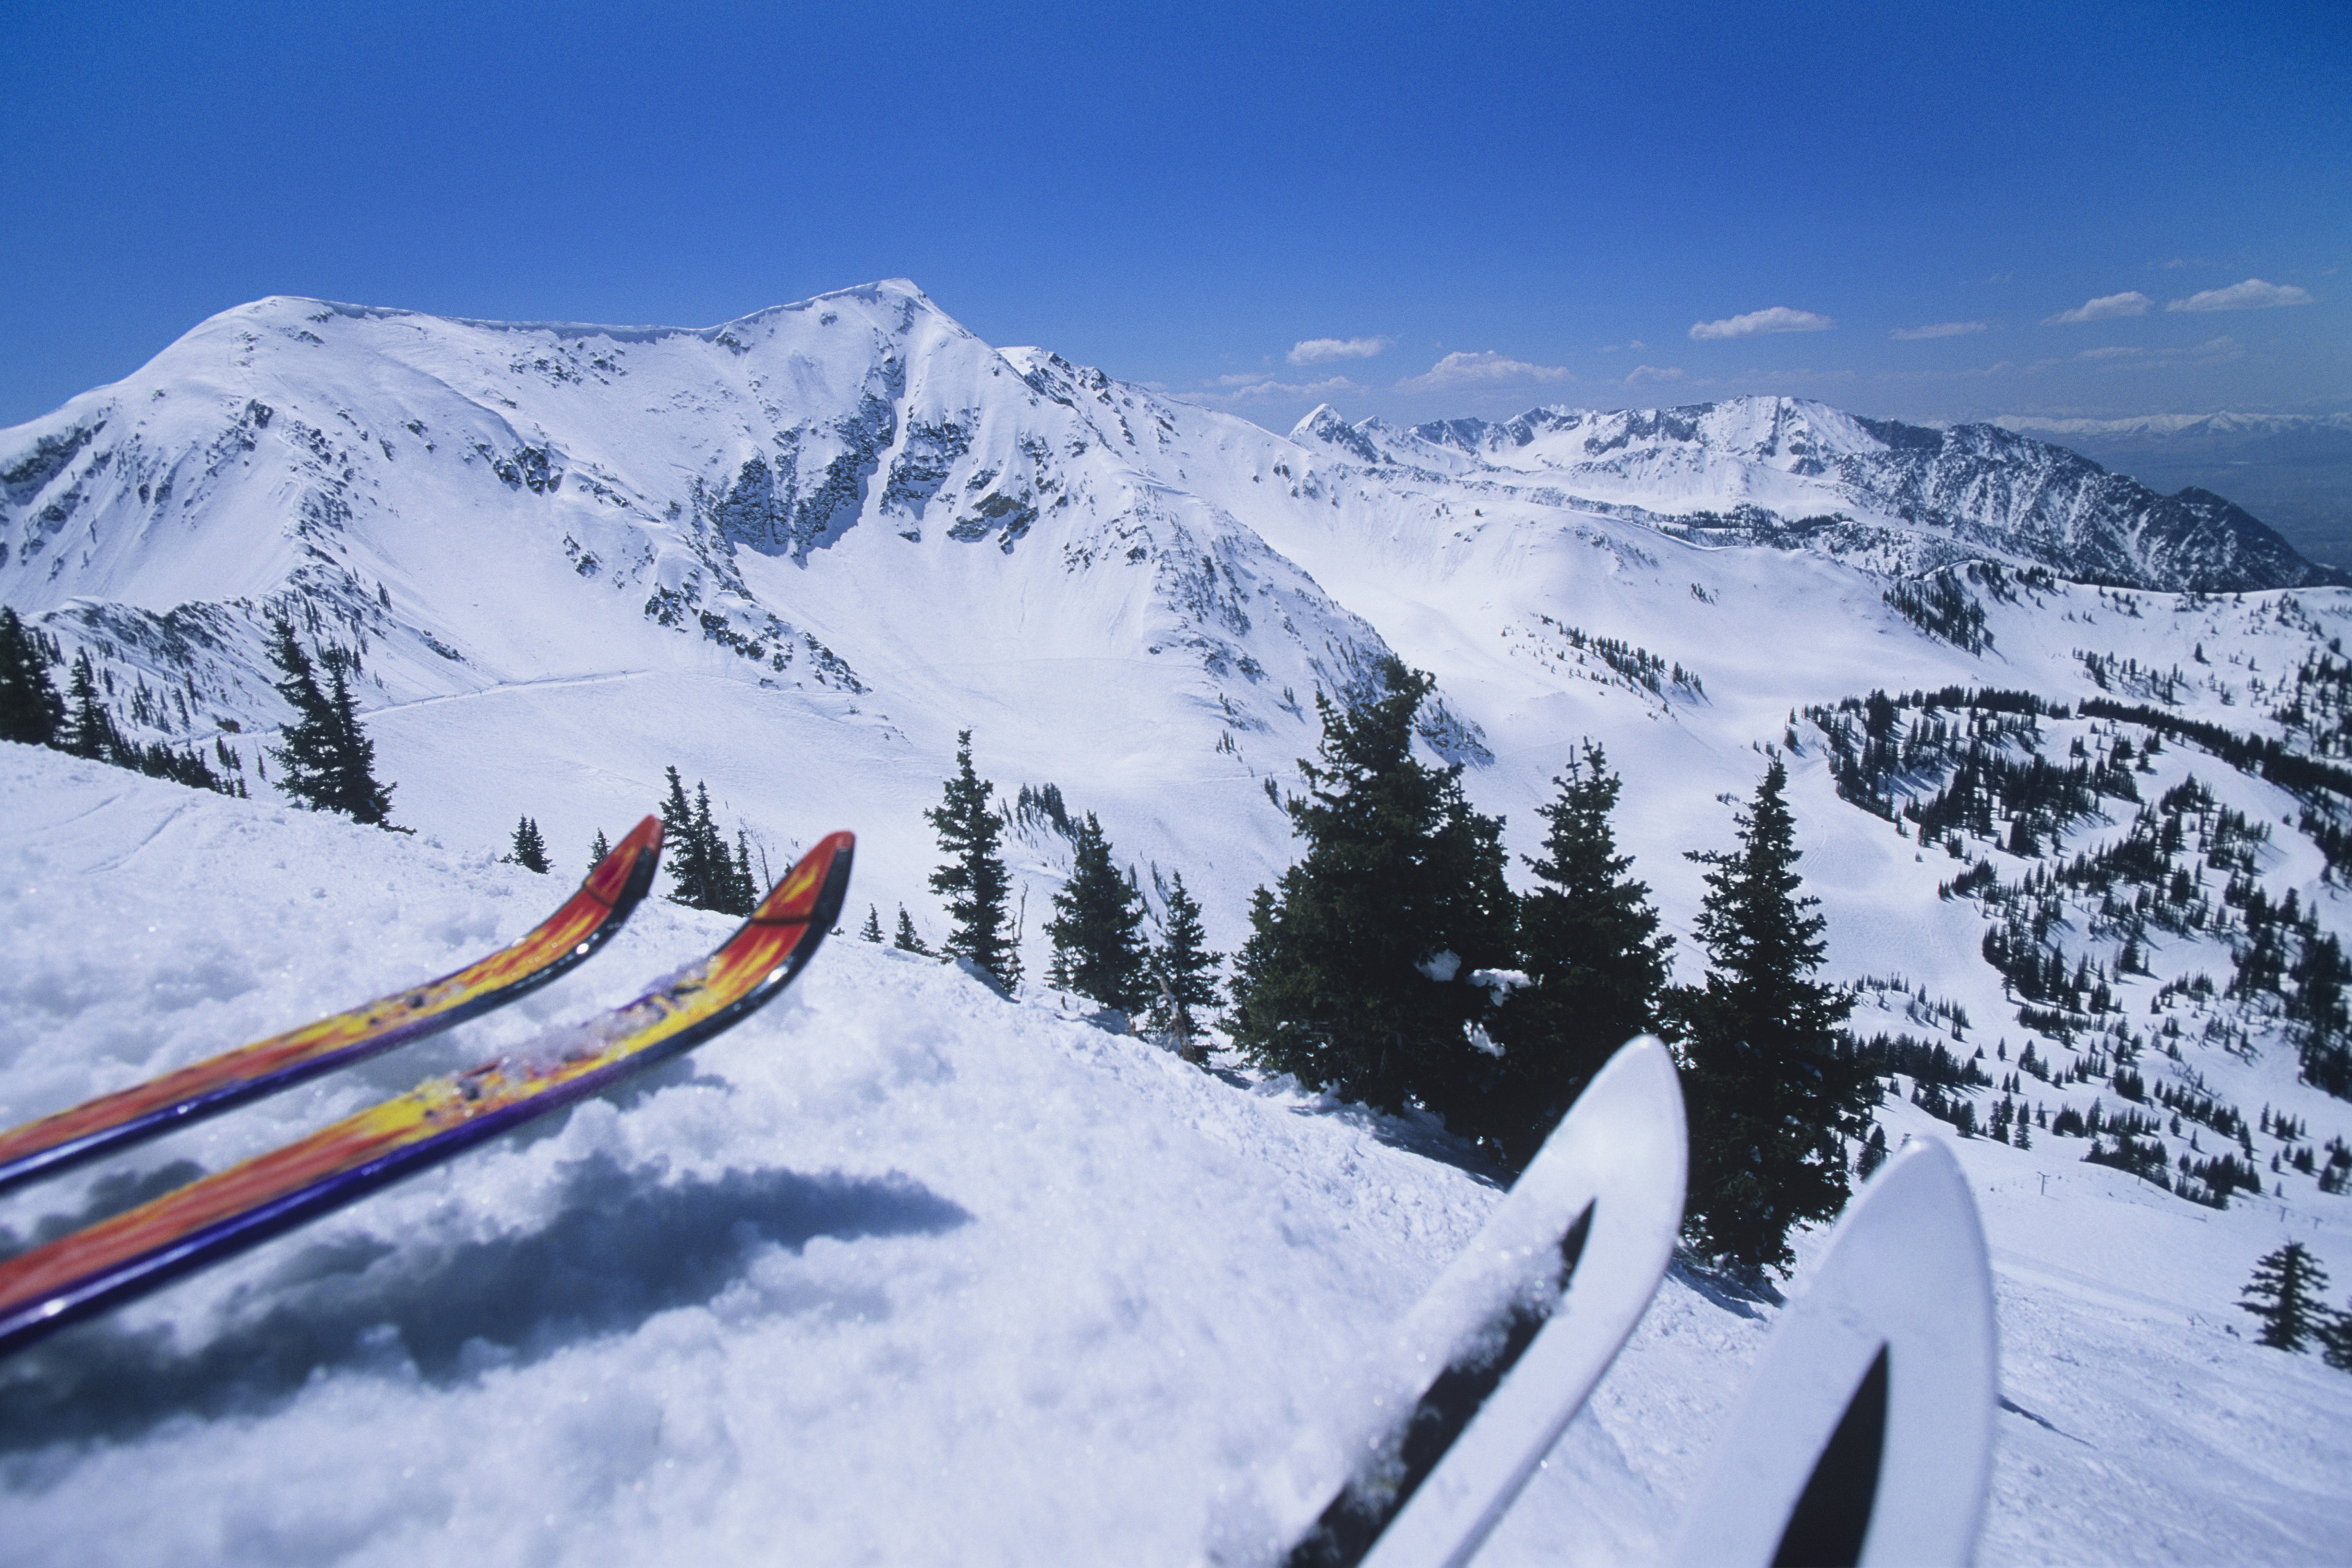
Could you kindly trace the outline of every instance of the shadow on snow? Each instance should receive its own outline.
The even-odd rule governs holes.
[[[418,1249],[363,1237],[300,1248],[256,1288],[283,1299],[194,1349],[183,1351],[167,1325],[129,1330],[101,1317],[0,1364],[0,1451],[22,1451],[65,1440],[131,1437],[173,1416],[248,1414],[286,1400],[318,1374],[348,1369],[446,1385],[465,1381],[488,1365],[533,1362],[574,1343],[631,1331],[661,1312],[711,1301],[740,1278],[761,1246],[798,1249],[813,1239],[940,1233],[969,1221],[969,1212],[908,1178],[736,1171],[670,1183],[599,1155],[569,1166],[552,1221],[533,1233]]]

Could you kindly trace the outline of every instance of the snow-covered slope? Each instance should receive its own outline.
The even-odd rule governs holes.
[[[1962,1090],[1982,1119],[2003,1096],[2086,1113],[2134,1051],[2150,1088],[2291,1114],[2294,1132],[2249,1134],[2266,1194],[2215,1211],[2084,1158],[2084,1137],[1964,1141],[2001,1270],[2011,1397],[1987,1560],[2308,1559],[2343,1532],[2339,1375],[2245,1346],[2231,1303],[2255,1257],[2294,1234],[2350,1277],[2344,1204],[2292,1163],[2352,1133],[2344,1104],[2296,1082],[2296,1022],[2273,995],[2229,996],[2250,887],[2352,937],[2320,832],[2352,823],[2342,792],[2292,793],[2183,737],[2073,709],[2104,696],[2341,762],[2352,596],[2334,588],[2168,592],[2113,583],[2305,580],[2232,514],[2150,498],[2055,450],[1991,431],[1922,433],[1784,400],[1398,430],[1320,411],[1286,438],[1028,349],[992,350],[897,282],[693,330],[477,323],[279,298],[210,320],[136,375],[0,438],[0,598],[93,664],[126,727],[229,762],[257,798],[232,802],[11,750],[0,842],[14,998],[0,1008],[0,1121],[13,1121],[427,972],[530,923],[552,884],[490,862],[528,813],[565,872],[655,804],[672,763],[779,866],[829,828],[861,835],[851,928],[870,902],[940,936],[927,808],[969,727],[982,776],[1094,811],[1157,913],[1180,870],[1225,951],[1294,848],[1277,799],[1316,742],[1315,696],[1349,696],[1391,652],[1440,680],[1422,735],[1524,854],[1570,748],[1597,738],[1627,785],[1616,826],[1696,976],[1696,850],[1723,847],[1771,747],[1790,758],[1807,891],[1823,898],[1832,977],[1864,985],[1857,1028],[1942,1046],[2018,1087]],[[1491,1201],[1438,1134],[1180,1070],[1136,1043],[845,941],[785,1008],[677,1073],[171,1294],[37,1364],[1,1480],[52,1557],[106,1489],[152,1473],[157,1558],[338,1559],[482,1536],[492,1556],[648,1557],[672,1535],[722,1559],[769,1552],[788,1521],[817,1560],[1235,1560],[1300,1516],[1352,1436],[1349,1367]],[[1669,1532],[1760,1311],[1685,1281],[1490,1555],[1642,1557]],[[2055,768],[2099,764],[2109,791],[2063,822],[1976,822],[1934,844],[1846,800],[1818,704],[1950,688],[2021,690],[2067,709],[2031,737]],[[2177,853],[2211,918],[2121,951],[2131,919],[2088,890],[2055,894],[2037,939],[2111,989],[2111,1009],[2031,1025],[1983,946],[2032,883],[2126,837],[2137,811],[2204,796]],[[362,714],[411,841],[362,833],[273,805],[264,751],[284,717],[261,649],[273,613],[359,658]],[[134,1187],[183,1155],[209,1165],[625,988],[708,940],[709,923],[653,904],[614,954],[526,1008],[100,1173]],[[1068,844],[1035,810],[1013,820],[1031,975]],[[454,1282],[477,1265],[493,1281],[551,1270],[584,1301],[478,1300]],[[1892,1135],[1943,1135],[1909,1074],[1884,1112]],[[22,1237],[99,1190],[85,1181],[0,1215]],[[374,1417],[406,1435],[393,1464],[334,1433]],[[2225,809],[2268,831],[2202,862]],[[680,1224],[703,1238],[675,1268],[645,1239]],[[2238,1146],[2192,1117],[2170,1154]],[[1922,799],[1948,777],[1924,761],[1888,789]],[[1902,709],[1914,738],[1959,710]],[[532,1481],[569,1490],[517,1513]]]
[[[1891,679],[1941,684],[1972,671],[1879,603],[1886,574],[1964,559],[2072,561],[2075,575],[2136,582],[2251,570],[2242,528],[2122,519],[2097,472],[2027,441],[1972,457],[1914,461],[1925,434],[1777,399],[1611,416],[1540,410],[1507,425],[1350,426],[1321,410],[1287,440],[1031,350],[991,350],[903,281],[848,290],[698,330],[471,322],[282,298],[209,319],[132,377],[0,438],[0,598],[97,657],[125,719],[147,737],[224,748],[254,783],[267,766],[256,737],[286,718],[261,654],[268,617],[289,612],[314,642],[352,649],[400,819],[489,842],[530,813],[564,853],[636,815],[674,761],[757,832],[803,800],[892,824],[869,839],[866,873],[886,897],[928,913],[919,805],[965,727],[1001,784],[1051,783],[1103,821],[1138,868],[1181,866],[1225,885],[1211,930],[1227,940],[1244,895],[1283,861],[1287,826],[1262,788],[1314,747],[1313,696],[1357,690],[1391,650],[1438,673],[1446,703],[1425,729],[1439,755],[1480,765],[1482,799],[1523,814],[1577,735],[1658,723],[1717,758],[1774,732],[1773,715]],[[1605,698],[1559,674],[1562,628],[1649,648],[1707,684]],[[1696,803],[1738,783],[1740,769],[1675,768]],[[1838,623],[1856,636],[1788,635]],[[1172,784],[1195,812],[1163,810]]]
[[[679,1064],[0,1365],[0,1467],[9,1563],[1256,1563],[1316,1511],[1380,1416],[1370,1403],[1395,1321],[1486,1217],[1497,1192],[1425,1128],[1198,1071],[1036,999],[1007,1004],[956,970],[836,939],[790,997]],[[2210,1214],[2075,1158],[2058,1139],[2030,1154],[1979,1140],[1964,1145],[1999,1268],[2007,1399],[1982,1562],[2324,1562],[2352,1523],[2339,1479],[2352,1457],[2341,1375],[2238,1337],[2228,1304],[2255,1251],[2300,1236],[2325,1260],[2352,1260],[2341,1200]],[[468,853],[0,744],[0,927],[16,959],[0,975],[0,1080],[9,1117],[123,1082],[434,971],[528,927],[555,894],[551,882]],[[1491,1565],[1653,1561],[1673,1534],[1775,1311],[1675,1274],[1598,1395],[1478,1560]],[[202,1166],[214,1167],[601,1004],[711,942],[727,923],[651,902],[604,956],[509,1010],[1,1204],[0,1228],[24,1239]],[[1899,1103],[1886,1112],[1895,1135],[1939,1136],[1940,1125]]]

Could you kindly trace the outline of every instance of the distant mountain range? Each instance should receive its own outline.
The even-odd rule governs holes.
[[[1316,409],[1291,434],[1376,467],[1443,474],[1460,482],[1538,486],[1665,527],[1818,549],[1896,571],[1916,571],[1975,555],[2040,565],[2074,580],[2169,590],[2241,590],[2337,582],[2249,513],[2217,495],[2191,488],[2167,497],[2061,447],[1985,423],[1937,429],[1860,417],[1798,399],[1761,397],[1666,409],[1601,412],[1541,407],[1507,421],[1452,420],[1398,430],[1376,420],[1348,426],[1328,407]]]
[[[2340,567],[2352,566],[2352,413],[2248,414],[2223,412],[2207,415],[2158,414],[2126,419],[2079,419],[2004,414],[1990,421],[2005,428],[2060,443],[2162,490],[2195,486],[2225,494],[2262,517],[2306,557]]]
[[[267,768],[258,737],[286,720],[265,652],[273,616],[362,659],[361,697],[402,789],[394,816],[497,842],[526,809],[560,841],[626,825],[672,759],[705,772],[736,813],[775,820],[824,800],[900,825],[860,851],[867,876],[919,898],[922,796],[967,727],[1009,781],[1055,782],[1145,862],[1223,863],[1230,911],[1288,851],[1274,784],[1316,747],[1315,697],[1362,692],[1391,653],[1440,677],[1422,733],[1434,754],[1486,769],[1495,808],[1524,812],[1576,733],[1669,746],[1660,778],[1704,808],[1796,708],[1893,682],[2079,685],[2076,625],[2093,588],[2059,605],[2004,587],[2027,579],[2122,590],[2291,590],[2334,581],[2240,506],[2195,489],[2167,497],[2062,447],[1989,423],[1934,431],[1786,398],[1394,426],[1318,408],[1286,436],[1120,381],[1042,349],[990,347],[901,280],[839,291],[702,329],[484,322],[279,297],[205,320],[131,376],[0,436],[0,599],[97,664],[127,727]],[[1997,653],[1926,635],[1905,580],[1932,574],[2000,623]]]

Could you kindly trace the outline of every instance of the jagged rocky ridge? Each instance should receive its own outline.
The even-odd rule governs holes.
[[[1802,400],[1766,396],[1665,409],[1601,412],[1541,407],[1507,421],[1449,420],[1401,430],[1372,419],[1350,426],[1327,406],[1309,414],[1292,434],[1374,469],[1444,476],[1454,482],[1552,490],[1578,507],[1593,507],[1706,538],[1809,548],[1915,573],[1976,556],[2043,568],[2070,580],[2115,587],[2229,591],[2337,583],[2340,575],[2313,564],[2244,509],[2201,488],[2165,496],[2065,448],[1984,423],[1938,429],[1857,416]]]

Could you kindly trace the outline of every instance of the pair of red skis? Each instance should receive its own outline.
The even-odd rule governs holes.
[[[846,894],[855,840],[843,831],[826,837],[792,869],[726,943],[625,1005],[472,1071],[435,1079],[301,1139],[0,1263],[0,1355],[342,1206],[508,1129],[595,1092],[720,1033],[780,993],[803,970],[838,916]],[[650,889],[663,839],[660,821],[648,817],[616,846],[559,911],[514,944],[448,976],[0,1134],[0,1187],[70,1167],[447,1028],[517,998],[581,964],[618,930]]]

